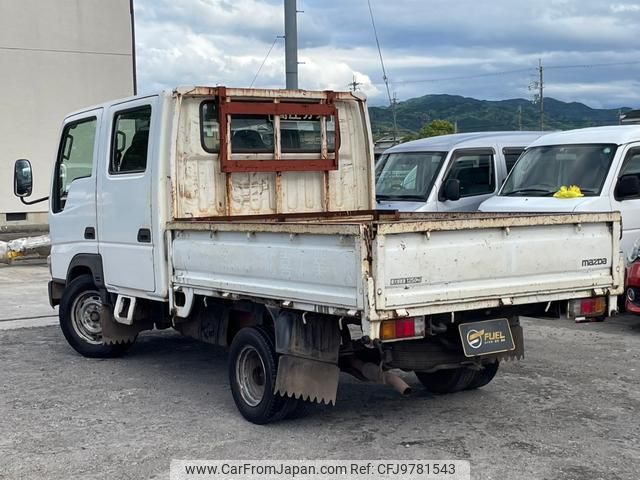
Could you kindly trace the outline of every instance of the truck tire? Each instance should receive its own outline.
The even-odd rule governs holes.
[[[474,376],[470,383],[466,388],[466,390],[470,390],[479,388],[484,386],[491,382],[495,376],[498,370],[499,366],[499,360],[491,363],[485,364],[483,369],[474,371]]]
[[[310,411],[313,406],[313,403],[306,400],[297,399],[289,398],[285,398],[285,404],[282,409],[278,414],[278,419],[298,419],[303,417],[307,415]]]
[[[298,400],[290,398],[285,398],[275,392],[275,388],[278,365],[278,358],[272,337],[261,327],[248,327],[240,330],[234,337],[230,348],[229,361],[229,380],[234,401],[238,409],[245,419],[255,424],[261,425],[284,418],[292,410]]]
[[[104,344],[102,337],[102,329],[100,323],[100,315],[111,315],[102,304],[100,295],[90,275],[81,275],[72,280],[65,289],[59,305],[59,321],[62,332],[70,346],[83,356],[91,358],[111,358],[123,355],[131,346],[134,342],[128,342],[116,344]]]
[[[432,393],[437,394],[445,394],[458,392],[467,389],[475,377],[475,371],[461,366],[460,368],[439,370],[435,372],[415,372],[416,376],[426,389]]]

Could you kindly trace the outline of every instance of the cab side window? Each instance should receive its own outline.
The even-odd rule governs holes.
[[[494,157],[492,153],[461,153],[455,157],[450,170],[445,180],[456,179],[460,181],[460,198],[493,193],[495,190],[495,178]]]
[[[82,178],[90,177],[92,173],[97,122],[97,117],[91,117],[67,124],[63,131],[54,174],[54,185],[52,203],[53,212],[57,213],[64,210],[70,187],[75,180]]]
[[[149,129],[151,117],[151,106],[146,106],[117,113],[114,117],[110,160],[109,165],[109,174],[140,173],[146,171],[148,153],[149,135]]]

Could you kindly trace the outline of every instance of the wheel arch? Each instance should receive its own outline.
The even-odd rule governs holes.
[[[224,317],[224,325],[226,346],[230,346],[234,338],[241,329],[247,327],[251,327],[260,325],[265,327],[275,333],[275,316],[271,308],[266,305],[254,302],[246,301],[231,304]]]
[[[95,286],[100,289],[105,289],[102,259],[100,254],[77,254],[72,259],[69,265],[65,282],[67,285],[73,280],[81,275],[89,274],[93,279]]]

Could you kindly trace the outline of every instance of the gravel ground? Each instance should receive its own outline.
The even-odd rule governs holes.
[[[228,386],[225,351],[184,338],[172,332],[150,332],[143,334],[127,356],[116,360],[91,360],[80,357],[67,345],[57,326],[0,330],[0,356],[3,366],[0,382],[0,479],[40,478],[47,479],[93,478],[116,479],[167,478],[170,458],[235,459],[469,459],[473,479],[639,479],[640,343],[640,317],[624,316],[599,324],[574,324],[564,321],[528,319],[524,321],[527,355],[524,361],[504,363],[496,379],[484,389],[445,396],[432,396],[421,389],[413,374],[403,376],[416,390],[412,396],[402,399],[390,387],[361,383],[343,375],[336,407],[317,407],[306,418],[258,427],[243,420],[235,409]],[[0,268],[0,288],[5,298],[14,286],[16,295],[27,295],[33,286],[14,281]],[[12,315],[0,316],[15,322],[15,310],[29,320],[28,308],[13,305]],[[41,275],[42,267],[21,267],[23,275]],[[46,297],[33,307],[34,316],[43,315]]]

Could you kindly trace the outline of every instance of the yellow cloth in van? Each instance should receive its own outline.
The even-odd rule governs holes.
[[[581,191],[579,187],[575,185],[572,185],[568,187],[562,185],[559,190],[554,194],[554,198],[558,198],[562,199],[573,198],[583,197],[585,195]]]

